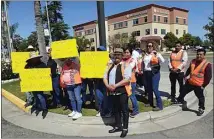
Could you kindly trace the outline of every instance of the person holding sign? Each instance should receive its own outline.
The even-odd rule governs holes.
[[[52,80],[53,92],[51,92],[53,96],[53,106],[58,108],[62,106],[60,100],[60,89],[59,78],[59,74],[57,72],[57,64],[52,58],[51,54],[51,50],[50,47],[47,51],[47,53],[49,57],[47,64],[48,67],[51,68],[51,76]]]
[[[33,102],[34,98],[32,93],[30,92],[25,92],[26,96],[26,102],[25,107],[27,107],[33,104]],[[35,52],[35,50],[33,46],[31,45],[29,45],[26,50],[28,51],[26,52]]]
[[[115,125],[113,129],[108,131],[110,132],[108,133],[113,133],[122,131],[120,137],[123,137],[122,138],[126,136],[128,132],[129,113],[128,108],[128,98],[131,94],[131,87],[130,85],[132,70],[131,66],[129,65],[124,68],[124,67],[121,62],[122,60],[123,53],[123,49],[119,48],[116,48],[114,52],[114,64],[113,64],[107,68],[106,72],[104,75],[104,83],[107,88],[108,93],[112,98],[113,106],[113,110],[115,118]],[[123,125],[122,127],[121,118],[121,113],[122,111],[123,119]]]
[[[129,64],[132,68],[131,84],[132,91],[132,95],[130,97],[132,104],[133,110],[131,114],[130,113],[130,117],[134,118],[138,113],[139,115],[139,111],[137,99],[135,95],[136,85],[136,77],[135,73],[137,68],[137,63],[136,59],[135,59],[131,57],[132,55],[132,49],[131,47],[128,47],[124,48],[124,56],[123,61],[124,67],[128,66]]]
[[[61,73],[61,77],[60,82],[66,86],[66,89],[69,96],[70,103],[72,107],[73,111],[67,116],[72,117],[73,120],[75,120],[81,117],[82,117],[81,109],[82,109],[81,89],[81,85],[82,81],[80,75],[80,67],[79,60],[76,58],[72,58],[70,59],[66,59],[63,65]]]
[[[43,119],[45,118],[48,112],[47,108],[46,99],[44,93],[41,91],[34,91],[31,93],[33,93],[35,100],[35,105],[33,105],[32,110],[36,109],[36,114],[37,116],[42,109],[42,113]],[[40,68],[47,68],[46,64],[42,62],[41,62],[40,58],[42,57],[41,55],[37,55],[36,52],[31,52],[30,54],[30,58],[25,62],[27,62],[27,66],[26,64],[25,69]]]
[[[108,105],[108,99],[105,85],[102,78],[95,78],[94,81],[95,87],[95,91],[97,99],[96,99],[98,103],[98,113],[95,115],[98,117],[100,116],[111,117],[111,112],[112,112],[111,108],[112,110],[111,104]],[[106,48],[103,46],[101,46],[97,48],[97,51],[106,51]]]

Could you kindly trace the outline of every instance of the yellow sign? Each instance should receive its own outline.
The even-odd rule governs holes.
[[[12,69],[13,73],[18,73],[24,70],[25,65],[27,64],[26,61],[28,58],[29,60],[29,52],[13,52],[11,53],[12,63]]]
[[[80,59],[81,65],[80,74],[82,78],[103,78],[104,74],[109,58],[109,53],[107,52],[81,52],[80,55]]]
[[[76,39],[71,39],[67,40],[57,41],[51,43],[51,50],[52,48],[51,54],[53,59],[63,58],[74,57],[80,56],[78,54],[78,53],[76,41]]]
[[[36,91],[52,91],[52,85],[51,72],[50,68],[40,68],[36,69],[25,69],[24,71],[20,72],[20,76],[21,80],[20,84],[21,88],[21,92]]]

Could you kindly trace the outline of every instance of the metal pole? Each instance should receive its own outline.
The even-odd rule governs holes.
[[[99,35],[99,39],[100,45],[106,47],[106,38],[105,25],[105,21],[104,6],[104,1],[97,1],[97,7],[98,21]]]
[[[47,20],[48,24],[49,36],[49,47],[50,45],[50,44],[52,41],[51,31],[50,26],[49,16],[48,11],[48,5],[46,0],[45,4],[46,2],[46,8]]]

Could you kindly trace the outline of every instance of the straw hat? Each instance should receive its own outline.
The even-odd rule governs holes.
[[[114,53],[115,54],[119,54],[117,53],[122,54],[123,53],[123,49],[121,48],[115,48]]]
[[[27,48],[27,50],[35,50],[33,46],[31,45],[30,44]]]
[[[28,60],[36,59],[37,58],[39,59],[44,56],[39,55],[35,52],[30,52],[29,57],[31,57],[27,60],[25,61],[28,62],[30,61]]]

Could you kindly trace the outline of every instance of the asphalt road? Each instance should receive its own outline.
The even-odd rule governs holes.
[[[128,136],[126,137],[131,139],[154,138],[201,138],[213,138],[213,109],[211,112],[204,117],[199,120],[189,124],[176,128],[168,130],[152,133],[145,134],[139,135],[134,135]],[[73,137],[61,136],[39,132],[34,131],[22,128],[8,122],[3,119],[2,120],[2,138],[65,138],[80,139],[80,137]],[[109,138],[113,139],[116,138],[120,138],[118,137],[103,137],[103,139]]]

